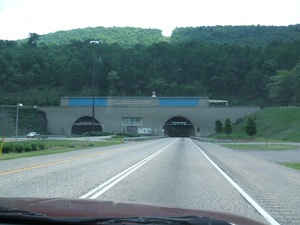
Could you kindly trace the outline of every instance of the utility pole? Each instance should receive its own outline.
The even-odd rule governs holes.
[[[100,44],[99,43],[98,41],[90,41],[90,44],[94,44],[93,51],[93,69],[92,86],[92,131],[96,130],[94,129],[95,119],[95,48],[96,44]]]
[[[22,107],[24,105],[21,103],[17,103],[16,109],[17,107],[16,121],[16,134],[15,141],[18,141],[18,127],[19,113],[19,107]]]

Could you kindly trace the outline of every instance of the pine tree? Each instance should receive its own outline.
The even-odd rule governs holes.
[[[215,131],[219,136],[220,132],[221,134],[223,130],[223,126],[221,121],[220,120],[219,118],[217,121],[216,119],[215,126]]]
[[[247,120],[247,124],[245,130],[246,133],[251,137],[257,133],[257,129],[256,125],[255,118],[253,115],[249,115],[251,116],[248,116]]]
[[[232,130],[231,120],[228,118],[225,120],[224,131],[224,133],[228,135],[226,136],[229,136],[231,134]]]

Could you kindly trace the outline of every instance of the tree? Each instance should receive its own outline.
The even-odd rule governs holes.
[[[222,123],[220,119],[218,119],[217,121],[216,119],[215,126],[215,131],[219,136],[220,132],[221,134],[223,130],[223,126]]]
[[[248,116],[247,120],[247,124],[245,130],[245,131],[252,139],[252,136],[256,134],[257,132],[256,124],[255,119],[256,118],[252,115]]]
[[[30,46],[35,47],[37,46],[37,41],[39,38],[41,36],[35,33],[29,33],[29,38],[28,42]]]
[[[83,88],[84,84],[90,81],[85,79],[86,69],[81,61],[75,58],[73,59],[72,59],[67,68],[67,73],[66,82],[68,86],[68,90],[71,91],[81,91]],[[91,80],[90,83],[92,83]]]
[[[298,105],[300,102],[300,91],[299,93],[300,84],[299,80],[300,76],[300,63],[298,63],[295,67],[290,70],[281,70],[277,71],[277,75],[272,76],[268,85],[269,89],[269,98],[275,102],[276,103],[282,105]]]
[[[40,83],[41,75],[42,75],[42,71],[39,64],[37,63],[38,64],[34,64],[31,68],[26,74],[26,80],[25,78],[23,82],[25,82],[29,85]]]
[[[109,93],[107,93],[111,96],[118,95],[120,95],[121,92],[122,93],[123,88],[123,84],[118,74],[118,71],[115,71],[113,70],[109,72],[107,76],[107,79],[109,83]]]
[[[274,101],[274,102],[283,106],[289,105],[293,105],[293,92],[294,80],[292,75],[291,77],[291,72],[287,70],[279,70],[278,72],[277,70],[277,75],[272,76],[270,79],[270,83],[268,84],[269,90],[269,98]]]
[[[226,136],[229,136],[231,134],[232,130],[231,120],[228,118],[225,120],[224,131],[224,133],[228,135]]]

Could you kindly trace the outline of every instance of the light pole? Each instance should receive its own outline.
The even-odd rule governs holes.
[[[16,107],[17,108],[16,117],[16,123],[15,132],[16,136],[15,139],[17,142],[18,132],[18,128],[19,112],[19,107],[29,108],[33,108],[37,109],[39,107],[35,105],[36,106],[23,106],[23,104],[22,103],[18,103],[15,105],[0,105],[0,107],[14,107],[12,108]]]
[[[17,139],[18,137],[18,121],[19,117],[18,119],[19,115],[19,107],[22,107],[24,105],[21,103],[17,103],[17,107],[16,105],[17,109],[16,120],[16,136],[15,141],[19,140]]]
[[[92,83],[93,81],[92,86],[92,131],[94,131],[94,125],[95,121],[94,117],[95,99],[95,45],[100,43],[99,42],[94,40],[89,42],[91,43],[89,44],[94,44],[93,53],[93,74]]]

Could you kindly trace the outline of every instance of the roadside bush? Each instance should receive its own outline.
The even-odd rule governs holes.
[[[38,143],[38,146],[40,150],[45,150],[46,146],[46,145],[42,143]]]
[[[31,143],[31,147],[32,151],[36,151],[38,149],[38,145],[35,143]]]
[[[25,145],[24,148],[25,152],[30,152],[32,149],[30,145]]]
[[[11,144],[4,144],[2,149],[2,153],[8,153],[13,151],[14,150],[14,146]]]
[[[24,145],[20,144],[18,144],[14,146],[15,152],[20,153],[24,150]]]

